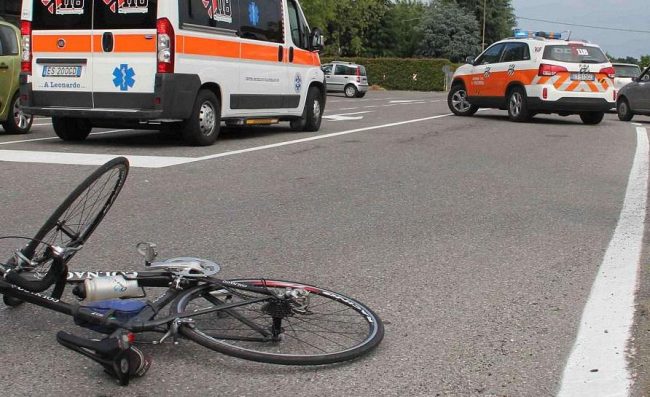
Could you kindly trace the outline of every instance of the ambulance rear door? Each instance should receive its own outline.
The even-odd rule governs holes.
[[[92,107],[93,74],[92,51],[92,0],[33,0],[31,13],[32,45],[33,62],[32,71],[33,102],[35,106],[88,108]],[[22,15],[27,18],[31,15]]]
[[[157,0],[95,0],[93,30],[93,71],[92,76],[94,107],[102,109],[149,109],[154,107],[154,89],[157,70]]]

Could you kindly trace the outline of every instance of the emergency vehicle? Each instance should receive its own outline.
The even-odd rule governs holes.
[[[601,122],[605,113],[615,105],[617,93],[614,84],[615,70],[599,46],[583,41],[561,40],[561,34],[515,30],[514,37],[494,43],[475,59],[468,58],[468,64],[459,67],[453,75],[451,89],[448,96],[448,106],[454,114],[461,116],[472,116],[480,107],[507,109],[510,120],[518,122],[528,121],[538,113],[556,113],[563,116],[578,114],[585,124],[597,124]]]
[[[319,129],[325,104],[325,83],[318,52],[322,46],[322,36],[318,29],[311,30],[297,0],[23,0],[21,18],[23,56],[22,60],[21,95],[26,113],[52,117],[55,133],[64,140],[79,141],[87,137],[94,126],[116,127],[125,125],[165,127],[169,125],[181,132],[185,140],[191,145],[209,145],[215,142],[222,121],[229,125],[270,124],[288,120],[294,130],[315,131]]]

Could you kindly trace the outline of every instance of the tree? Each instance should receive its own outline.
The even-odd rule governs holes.
[[[361,55],[364,49],[364,42],[371,27],[377,24],[384,16],[391,4],[391,0],[302,0],[302,4],[311,26],[320,26],[324,31],[326,42],[325,54],[347,56],[356,56]]]
[[[420,27],[422,31],[422,42],[416,53],[423,56],[447,58],[453,62],[461,62],[466,56],[479,54],[481,40],[478,31],[478,22],[474,16],[466,13],[463,9],[453,2],[447,2],[440,0],[433,0],[424,12]]]
[[[482,37],[483,17],[484,13],[483,8],[485,4],[485,43],[486,47],[491,44],[504,38],[512,36],[512,30],[516,25],[516,20],[513,7],[510,0],[446,0],[449,2],[453,2],[474,15],[479,24],[480,31]]]
[[[390,3],[386,12],[380,20],[370,26],[368,33],[364,40],[364,55],[378,57],[401,57],[405,58],[412,57],[415,53],[422,39],[421,31],[418,27],[425,7],[421,1],[415,0],[397,0],[393,3]]]

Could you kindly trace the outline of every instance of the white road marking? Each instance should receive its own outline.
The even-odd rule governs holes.
[[[631,125],[638,126],[642,126],[642,124],[640,123],[634,122],[630,124],[633,124]]]
[[[47,126],[52,125],[51,121],[50,123],[46,123],[32,124],[32,126]]]
[[[61,139],[56,136],[53,137],[37,138],[21,140],[2,142],[0,142],[0,145],[6,145],[11,144],[31,142],[49,140],[54,140]],[[119,129],[115,130],[103,131],[92,133],[89,135],[102,135],[111,133],[127,131],[131,131],[131,129]],[[1,157],[0,160],[2,160]]]
[[[362,114],[371,113],[371,111],[363,111],[359,112],[349,113],[337,114],[324,116],[321,118],[333,121],[346,121],[359,120],[363,119],[363,116],[356,116]]]
[[[100,165],[108,161],[113,158],[120,156],[119,154],[96,154],[61,152],[28,151],[18,150],[0,150],[0,161],[22,162],[29,163],[61,164],[78,165]],[[150,168],[158,168],[187,163],[191,161],[191,158],[183,157],[139,156],[127,155],[131,166],[135,167]]]
[[[142,156],[136,156],[121,154],[99,154],[46,152],[13,150],[0,150],[0,161],[30,162],[58,164],[87,165],[101,165],[110,159],[121,155],[128,158],[132,167],[151,168],[159,168],[197,162],[264,150],[330,138],[345,135],[374,130],[427,121],[448,117],[454,114],[445,114],[374,126],[355,129],[294,140],[220,153],[196,158],[184,157]]]
[[[649,148],[647,129],[638,127],[637,132],[637,147],[629,178],[625,199],[616,229],[606,252],[583,313],[577,337],[564,371],[558,397],[591,396],[629,396],[632,383],[631,375],[627,368],[627,349],[634,317],[635,301],[643,240],[648,188]]]
[[[424,100],[422,99],[419,99],[415,100],[392,100],[388,103],[404,104],[419,103],[424,103]]]

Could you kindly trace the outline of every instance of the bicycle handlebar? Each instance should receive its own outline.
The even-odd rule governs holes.
[[[64,271],[65,267],[62,250],[55,247],[49,246],[45,252],[46,256],[44,260],[45,261],[52,259],[50,267],[44,277],[39,280],[29,280],[24,277],[18,272],[13,269],[8,269],[4,275],[5,280],[21,288],[34,292],[42,292],[46,290],[55,283]]]

